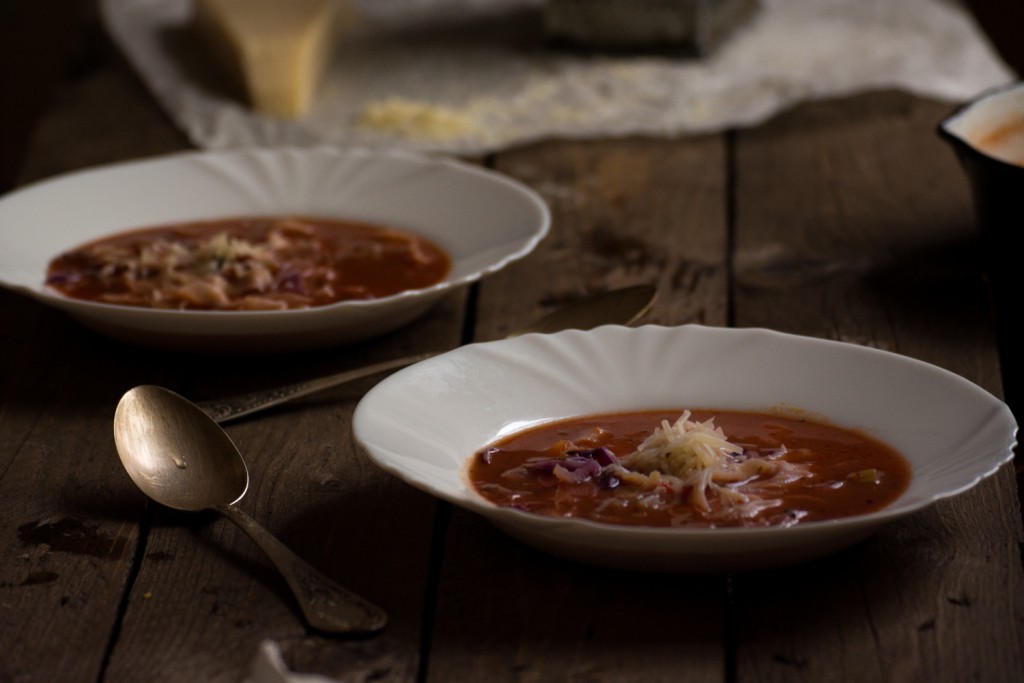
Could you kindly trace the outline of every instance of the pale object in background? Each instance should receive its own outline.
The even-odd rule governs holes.
[[[195,18],[197,29],[204,34],[211,51],[236,84],[243,87],[249,102],[256,111],[270,116],[295,118],[307,112],[319,87],[321,78],[335,41],[340,37],[344,12],[342,0],[195,0]]]
[[[293,121],[260,116],[213,81],[190,34],[190,0],[102,0],[103,17],[112,36],[178,126],[201,148],[220,149],[256,145],[329,143],[375,145],[457,154],[481,154],[549,137],[586,138],[632,135],[684,135],[755,125],[798,102],[893,88],[940,100],[961,101],[1014,78],[963,7],[941,0],[762,0],[759,10],[707,58],[598,55],[552,49],[544,35],[540,0],[364,0],[352,3],[358,24],[336,47],[333,59],[309,113]]]
[[[942,123],[941,129],[949,139],[959,140],[975,151],[988,157],[1013,166],[1024,168],[1024,81],[1010,87],[986,93],[966,106]]]

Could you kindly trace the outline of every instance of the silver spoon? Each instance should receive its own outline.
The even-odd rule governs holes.
[[[648,311],[656,296],[656,288],[652,285],[639,285],[604,292],[566,305],[507,336],[512,337],[534,332],[549,333],[570,329],[588,329],[607,324],[631,324]],[[399,358],[356,369],[279,387],[221,399],[199,402],[198,406],[216,421],[222,423],[261,411],[307,395],[380,373],[413,364],[443,353],[438,351]]]
[[[247,490],[249,481],[247,468],[238,450],[225,432],[197,406],[169,390],[154,386],[139,386],[128,391],[119,402],[114,416],[114,439],[122,462],[130,477],[143,492],[158,503],[183,511],[215,510],[223,514],[245,531],[277,567],[291,588],[308,623],[319,630],[334,633],[368,633],[384,628],[388,618],[380,608],[340,587],[306,563],[236,506]]]

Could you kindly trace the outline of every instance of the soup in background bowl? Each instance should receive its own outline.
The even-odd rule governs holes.
[[[214,152],[188,152],[86,169],[27,185],[0,198],[0,284],[67,313],[100,332],[127,341],[176,350],[243,352],[286,351],[325,347],[362,340],[397,329],[423,314],[453,289],[481,279],[528,255],[548,232],[551,213],[535,191],[501,174],[459,161],[395,151],[325,146],[310,148],[285,147]],[[70,297],[45,284],[50,261],[81,245],[150,226],[212,221],[242,217],[302,216],[378,225],[416,235],[439,247],[451,261],[445,275],[431,284],[420,283],[386,296],[280,310],[190,310],[129,306]]]

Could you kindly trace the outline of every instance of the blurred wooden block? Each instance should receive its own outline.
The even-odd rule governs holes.
[[[707,55],[750,16],[758,6],[757,0],[549,0],[544,9],[544,31],[553,42],[583,49],[623,52],[670,52],[700,56]]]

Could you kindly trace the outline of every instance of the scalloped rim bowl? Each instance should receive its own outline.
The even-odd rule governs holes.
[[[87,169],[29,185],[0,198],[0,284],[65,311],[99,331],[125,340],[166,347],[199,350],[287,350],[318,347],[360,340],[395,329],[419,316],[448,291],[497,271],[531,252],[549,230],[550,214],[545,202],[531,189],[503,175],[454,160],[400,152],[350,148],[320,147],[256,149],[227,152],[190,152]],[[321,307],[280,311],[189,311],[148,309],[79,301],[50,290],[44,286],[47,264],[58,254],[90,240],[131,229],[178,222],[246,215],[287,215],[323,216],[370,222],[412,231],[438,243],[452,257],[452,273],[440,284],[375,300],[344,302]]]
[[[569,331],[466,346],[400,371],[375,386],[358,404],[354,417],[354,439],[377,465],[416,487],[481,515],[514,537],[549,553],[589,563],[636,570],[694,572],[760,569],[801,562],[832,553],[866,538],[882,525],[972,487],[1013,458],[1017,424],[1005,404],[967,380],[936,366],[877,349],[756,329],[729,329],[691,326],[602,327],[588,332]],[[464,477],[466,463],[476,450],[505,434],[553,419],[600,413],[676,407],[748,410],[801,409],[837,425],[861,430],[898,448],[910,462],[914,473],[908,490],[890,506],[871,514],[781,528],[673,529],[622,527],[575,519],[552,518],[495,506],[471,490]]]

